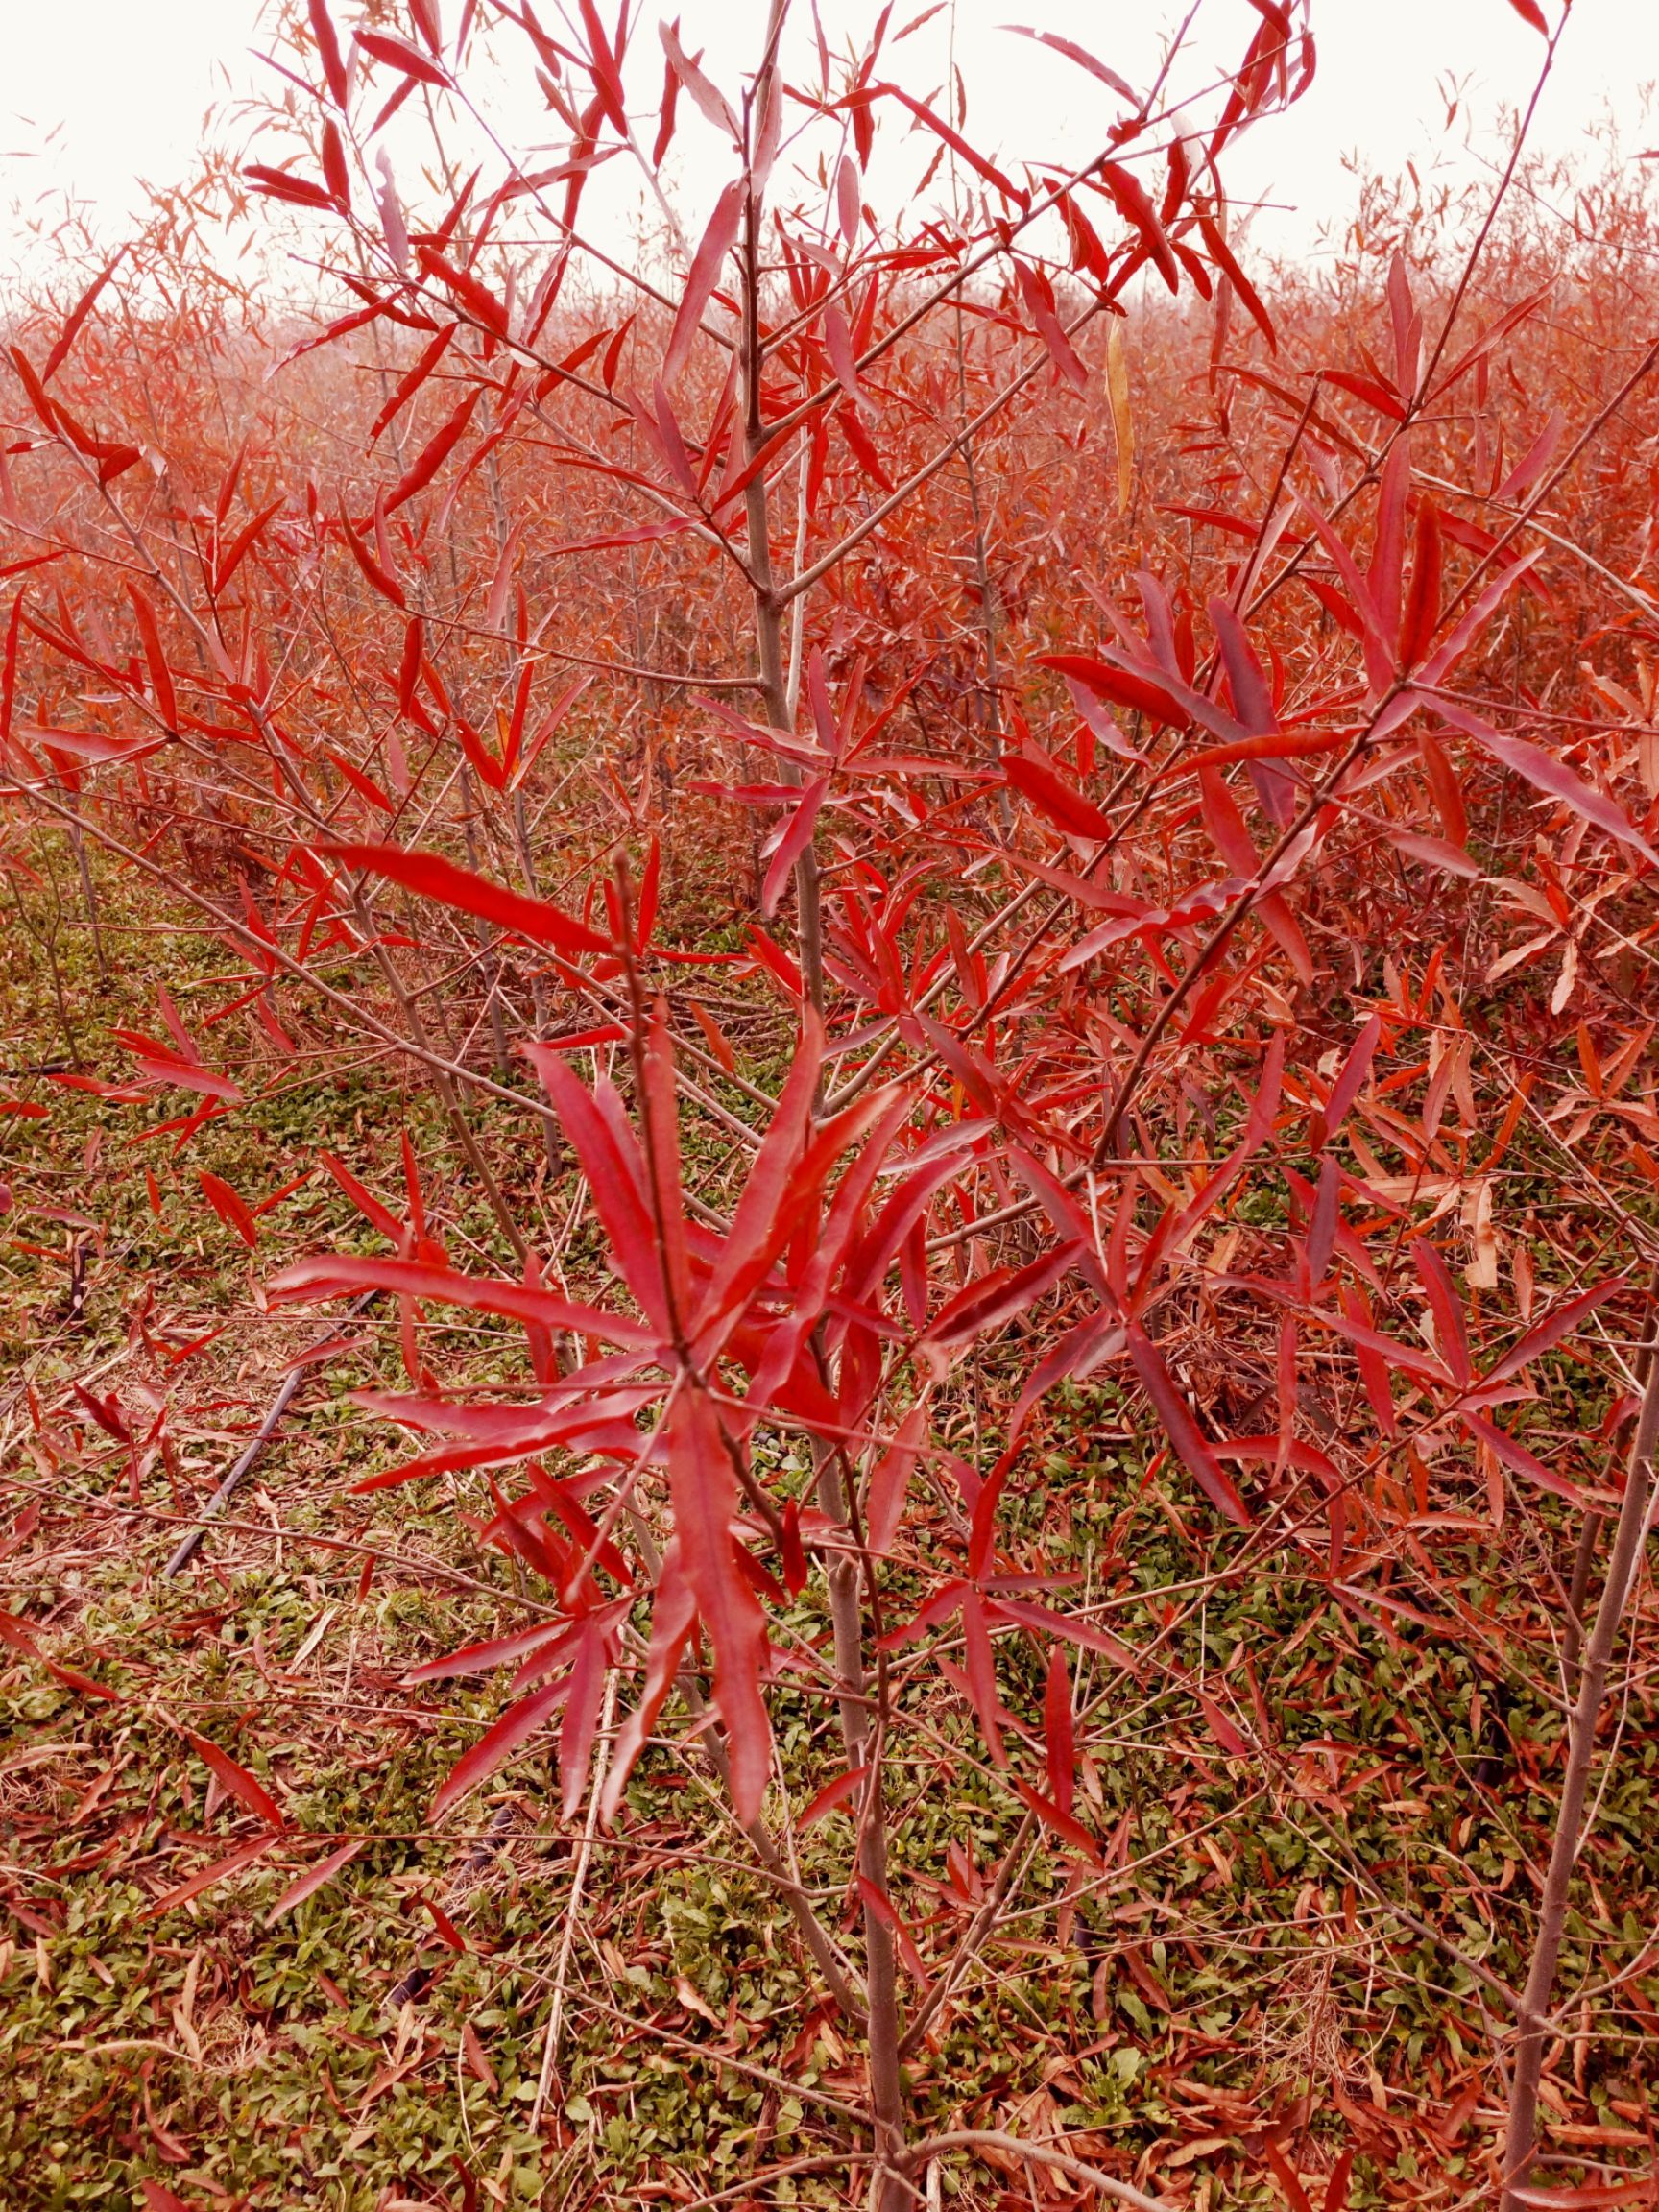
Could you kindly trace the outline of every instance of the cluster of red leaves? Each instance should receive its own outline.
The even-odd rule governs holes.
[[[453,1266],[411,1192],[403,1220],[327,1161],[395,1256],[307,1259],[265,1286],[274,1303],[373,1290],[395,1299],[413,1389],[370,1409],[439,1442],[373,1483],[478,1476],[493,1507],[478,1528],[537,1578],[543,1614],[427,1671],[514,1666],[512,1702],[445,1787],[440,1811],[555,1717],[567,1817],[588,1793],[607,1678],[637,1685],[599,1795],[607,1819],[704,1640],[733,1807],[753,1828],[772,1784],[771,1685],[848,1692],[848,1654],[803,1636],[794,1613],[815,1573],[858,1594],[871,1680],[922,1639],[1014,1795],[1083,1868],[1102,1857],[1073,1794],[1091,1722],[1074,1715],[1068,1652],[1137,1671],[1160,1660],[1109,1635],[1011,1514],[1044,1395],[1110,1371],[1141,1395],[1240,1569],[1292,1560],[1365,1621],[1476,1618],[1422,1532],[1552,1499],[1596,1513],[1613,1498],[1601,1463],[1526,1436],[1540,1361],[1580,1359],[1634,1280],[1659,1135],[1641,1079],[1659,814],[1650,602],[1607,537],[1644,481],[1623,422],[1656,357],[1604,345],[1574,412],[1550,406],[1546,293],[1497,250],[1451,293],[1398,253],[1351,314],[1263,301],[1227,243],[1217,163],[1235,135],[1307,88],[1314,53],[1301,17],[1268,0],[1203,121],[1176,119],[1068,41],[1037,34],[1103,87],[1102,152],[1076,175],[1012,174],[897,78],[903,27],[739,110],[664,28],[654,170],[689,99],[735,166],[673,287],[572,301],[588,177],[637,146],[637,56],[585,0],[575,45],[510,9],[570,155],[534,174],[504,156],[417,214],[370,151],[416,89],[459,134],[469,22],[447,44],[429,7],[344,42],[322,0],[300,66],[313,165],[252,163],[247,181],[318,225],[349,306],[287,349],[282,373],[363,431],[341,466],[246,394],[246,432],[216,471],[182,445],[209,369],[176,366],[170,422],[139,437],[129,342],[98,312],[116,267],[15,348],[0,750],[25,818],[86,816],[108,851],[208,918],[246,965],[227,1006],[281,1054],[299,1004],[434,1068],[563,1131],[620,1290],[569,1295],[493,1182],[510,1269]],[[1218,1422],[1174,1371],[1165,1335],[1187,1311],[1242,1313],[1272,1375],[1247,1431]],[[1616,1226],[1605,1250],[1546,1257],[1501,1199],[1524,1139],[1590,1175]],[[443,1391],[419,1353],[423,1310],[446,1305],[515,1327],[534,1389],[511,1406]],[[244,1098],[160,993],[162,1039],[119,1031],[140,1084],[197,1094],[179,1144]],[[476,1008],[517,1007],[544,1108],[419,1013],[423,994],[483,986]],[[752,878],[745,953],[713,946],[687,885],[713,831]],[[715,1009],[783,1003],[789,1075],[774,1095],[737,1058]],[[971,1465],[938,1429],[970,1358],[998,1370],[995,1446]],[[879,1819],[883,1704],[809,1808]],[[1093,342],[1127,318],[1192,374],[1137,401]],[[865,197],[882,130],[931,147],[910,207],[880,219]],[[778,170],[787,108],[836,144],[818,207]],[[1029,1639],[1047,1683],[1040,1717],[1013,1712],[998,1651]],[[919,1980],[924,1968],[885,1883],[863,1857],[852,1879]],[[1562,1093],[1531,1029],[1577,1011],[1578,1084]],[[1136,510],[1101,545],[1104,422]],[[261,1209],[203,1171],[202,1197],[251,1246]],[[343,397],[347,349],[377,370],[373,419]],[[817,1485],[779,1474],[779,1438],[805,1438]],[[1547,1008],[1510,980],[1560,953]],[[1229,1755],[1252,1745],[1213,1700],[1204,1720]],[[738,1165],[690,1178],[691,1134]],[[767,662],[798,609],[792,685]],[[1605,528],[1579,528],[1593,458]],[[232,894],[190,846],[210,831]],[[1605,1364],[1608,1436],[1625,1397]],[[912,1517],[924,1479],[949,1510]],[[951,220],[926,192],[956,175]]]

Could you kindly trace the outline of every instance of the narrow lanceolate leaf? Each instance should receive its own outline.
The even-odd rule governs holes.
[[[926,1409],[918,1405],[906,1416],[892,1444],[871,1473],[865,1513],[866,1540],[871,1551],[879,1556],[890,1550],[902,1525],[907,1490],[913,1468],[926,1438],[927,1423]]]
[[[341,1844],[302,1874],[265,1913],[264,1924],[269,1927],[323,1887],[366,1847],[367,1838],[353,1838]]]
[[[842,1774],[824,1787],[814,1797],[799,1817],[796,1827],[804,1832],[852,1797],[871,1772],[870,1765],[864,1764]]]
[[[793,1181],[810,1130],[811,1110],[824,1052],[823,1025],[815,1011],[806,1009],[790,1075],[748,1177],[732,1226],[692,1323],[697,1359],[707,1361],[718,1349],[731,1322],[763,1281],[794,1230],[798,1204],[812,1193],[801,1191]]]
[[[1077,43],[1057,34],[1033,29],[1021,25],[1009,24],[1000,27],[1011,33],[1033,40],[1053,49],[1083,68],[1124,99],[1133,103],[1136,95],[1124,79]]]
[[[720,196],[696,252],[683,291],[664,361],[663,382],[672,385],[685,364],[729,252],[736,240],[744,210],[744,185],[740,179],[730,183]]]
[[[1098,1866],[1104,1862],[1098,1843],[1071,1815],[1028,1784],[1017,1779],[1012,1786],[1032,1813],[1066,1842]]]
[[[1271,351],[1277,352],[1276,329],[1266,308],[1231,251],[1217,224],[1206,215],[1200,219],[1200,229],[1211,258],[1221,271],[1264,336]]]
[[[504,1279],[471,1277],[423,1262],[343,1255],[305,1260],[283,1270],[265,1286],[268,1300],[276,1304],[363,1289],[380,1289],[401,1296],[430,1299],[545,1328],[572,1330],[624,1346],[651,1349],[659,1342],[655,1332],[636,1322]]]
[[[1038,664],[1057,672],[1113,705],[1142,713],[1162,727],[1186,729],[1193,718],[1186,706],[1152,679],[1131,671],[1119,669],[1092,655],[1067,652],[1035,656]]]
[[[764,917],[772,920],[795,867],[812,840],[817,819],[829,790],[829,776],[815,777],[804,789],[800,799],[780,827],[777,843],[772,852],[762,888],[761,907]]]
[[[735,115],[725,97],[699,67],[696,60],[686,55],[679,37],[679,18],[671,25],[660,24],[660,33],[668,66],[678,84],[683,84],[700,110],[709,122],[729,135],[735,147],[741,148],[742,133]]]
[[[349,106],[349,80],[336,30],[325,0],[307,0],[310,24],[328,91],[336,106],[343,110]]]
[[[1528,1481],[1575,1503],[1582,1504],[1586,1502],[1580,1489],[1541,1461],[1515,1438],[1479,1412],[1465,1409],[1459,1416],[1469,1432],[1491,1450],[1502,1462]]]
[[[1437,697],[1433,705],[1443,719],[1476,739],[1498,760],[1551,799],[1563,803],[1597,829],[1639,853],[1649,863],[1659,868],[1659,854],[1613,800],[1594,788],[1562,761],[1529,741],[1502,733],[1478,715],[1452,699]]]
[[[481,395],[475,387],[463,399],[397,482],[385,495],[385,512],[389,514],[414,496],[431,481],[466,431]]]
[[[204,1195],[220,1218],[252,1249],[258,1241],[257,1226],[250,1210],[237,1192],[221,1178],[209,1171],[199,1171],[198,1181]]]
[[[594,1094],[579,1081],[557,1049],[534,1045],[528,1048],[561,1123],[579,1159],[621,1274],[647,1317],[665,1339],[672,1334],[660,1249],[645,1187],[643,1165],[637,1144],[609,1085]]]
[[[373,443],[435,371],[460,325],[452,322],[443,326],[431,340],[417,360],[399,380],[374,418],[370,433],[370,444]]]
[[[1624,1278],[1615,1278],[1565,1302],[1531,1329],[1488,1369],[1482,1380],[1486,1383],[1500,1382],[1515,1375],[1569,1336],[1586,1315],[1626,1287]]]
[[[387,32],[360,29],[356,35],[359,45],[370,56],[417,82],[442,88],[450,88],[453,83],[446,71],[402,38]]]
[[[590,1617],[576,1646],[559,1746],[563,1817],[568,1822],[575,1817],[585,1792],[607,1671],[604,1634]]]
[[[569,1694],[569,1676],[537,1690],[510,1706],[479,1742],[456,1765],[436,1794],[431,1811],[437,1818],[498,1767],[516,1749],[533,1736]]]
[[[1099,175],[1125,220],[1140,233],[1141,240],[1171,293],[1179,290],[1179,267],[1164,228],[1146,191],[1131,170],[1116,163],[1103,164]]]
[[[733,1801],[739,1819],[748,1826],[758,1818],[771,1767],[771,1729],[759,1680],[766,1654],[765,1622],[757,1598],[738,1566],[732,1526],[738,1496],[736,1477],[711,1402],[701,1388],[683,1387],[666,1425],[670,1497],[686,1578],[714,1652],[714,1701],[726,1733]]]
[[[243,1870],[281,1841],[283,1836],[276,1829],[256,1837],[166,1892],[148,1908],[144,1917],[156,1917],[188,1902],[218,1883]]]
[[[381,845],[322,844],[316,849],[326,857],[380,875],[423,897],[492,923],[504,929],[546,945],[569,957],[611,951],[610,942],[550,902],[520,894],[462,868],[439,854]]]
[[[608,1824],[614,1818],[630,1775],[674,1681],[681,1656],[695,1625],[696,1602],[683,1569],[680,1540],[672,1537],[665,1554],[653,1601],[645,1683],[639,1700],[618,1732],[601,1795],[601,1815]]]
[[[88,314],[125,252],[124,246],[106,265],[82,295],[66,319],[62,328],[40,371],[40,383],[46,385],[69,353]]]
[[[224,1788],[247,1809],[272,1828],[282,1829],[286,1824],[279,1807],[256,1778],[209,1739],[188,1732],[190,1742]]]
[[[1045,1689],[1045,1746],[1050,1797],[1063,1814],[1071,1814],[1075,1774],[1075,1747],[1070,1678],[1063,1651],[1057,1647],[1050,1659]]]
[[[1133,1323],[1127,1330],[1128,1347],[1138,1374],[1178,1455],[1211,1500],[1228,1519],[1243,1527],[1250,1517],[1240,1496],[1201,1433],[1185,1398],[1154,1343]]]
[[[1022,793],[1046,816],[1067,833],[1098,843],[1109,841],[1115,831],[1111,819],[1061,777],[1051,759],[1032,742],[1019,752],[1009,751],[1004,757],[1004,770],[1009,785]]]

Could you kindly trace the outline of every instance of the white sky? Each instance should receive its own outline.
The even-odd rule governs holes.
[[[70,191],[109,244],[144,201],[135,180],[171,183],[188,172],[208,105],[269,76],[251,58],[258,0],[60,0],[26,8],[9,0],[0,95],[0,209],[14,205],[26,220],[0,263],[29,257],[29,219],[53,227]],[[1256,194],[1286,204],[1260,217],[1251,237],[1256,251],[1303,253],[1354,202],[1343,156],[1394,171],[1410,158],[1457,179],[1477,174],[1499,150],[1497,116],[1528,94],[1543,44],[1504,0],[1313,0],[1321,66],[1312,90],[1289,116],[1268,120],[1241,148],[1227,175],[1236,198]],[[1058,158],[1098,144],[1103,114],[1093,82],[1064,60],[1000,29],[1012,19],[1072,36],[1136,82],[1170,9],[1161,0],[957,0],[957,50],[970,88],[969,135],[1014,157]],[[1598,118],[1615,116],[1628,156],[1659,139],[1659,123],[1645,116],[1647,82],[1659,77],[1659,0],[1576,0],[1535,138],[1546,151],[1578,150]],[[763,0],[671,0],[690,51],[707,44],[709,72],[731,84],[755,41]],[[722,182],[714,140],[682,101],[682,159],[694,202]],[[1205,52],[1236,60],[1255,19],[1243,0],[1207,0]],[[943,54],[944,16],[914,41],[905,80],[926,90],[933,53]],[[639,28],[641,103],[661,82],[652,0]],[[820,0],[829,32],[868,23],[875,0]],[[1449,131],[1442,86],[1456,79],[1466,87],[1459,115]],[[349,27],[354,0],[333,0],[337,22]],[[444,0],[445,23],[453,25],[460,0]],[[896,24],[922,6],[899,0]],[[544,0],[544,17],[557,21],[557,0]]]

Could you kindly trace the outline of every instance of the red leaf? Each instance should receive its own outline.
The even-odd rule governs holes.
[[[325,0],[307,0],[310,23],[329,92],[337,107],[344,110],[349,105],[349,81],[336,32]]]
[[[349,212],[350,204],[350,177],[343,140],[338,128],[331,119],[325,119],[323,128],[323,163],[325,180],[333,199],[342,211]],[[365,319],[372,319],[378,311],[375,307],[366,311]]]
[[[1111,819],[1060,778],[1050,757],[1030,741],[1019,752],[1010,751],[1003,757],[1007,782],[1032,801],[1042,813],[1068,833],[1099,843],[1110,841],[1116,830]]]
[[[726,186],[715,205],[685,279],[664,360],[663,382],[672,385],[684,366],[729,252],[736,241],[745,204],[745,188],[740,179]]]
[[[619,132],[625,135],[628,131],[623,85],[619,63],[619,52],[613,52],[601,22],[594,0],[577,0],[589,44],[590,65],[596,90],[606,115]]]
[[[655,1224],[647,1198],[639,1151],[613,1092],[608,1085],[592,1094],[577,1079],[556,1048],[533,1045],[528,1048],[563,1127],[580,1160],[621,1274],[648,1319],[664,1338],[672,1334]]]
[[[1276,331],[1265,307],[1234,255],[1216,223],[1210,216],[1200,216],[1200,229],[1212,260],[1220,268],[1257,325],[1262,331],[1271,351],[1277,352]]]
[[[585,953],[607,953],[613,949],[607,940],[550,903],[513,891],[465,870],[439,854],[386,846],[328,844],[316,848],[326,856],[383,876],[421,895],[555,949],[570,958]]]
[[[871,1551],[880,1556],[890,1550],[902,1524],[906,1492],[915,1462],[928,1432],[926,1409],[918,1405],[906,1416],[892,1444],[870,1476],[865,1510],[866,1539]]]
[[[563,1817],[568,1822],[575,1817],[585,1791],[607,1671],[604,1634],[589,1620],[578,1643],[569,1680],[568,1696],[559,1744]]]
[[[1130,170],[1115,163],[1105,163],[1100,170],[1101,179],[1124,218],[1136,228],[1171,294],[1179,290],[1179,268],[1167,237],[1145,189]]]
[[[1063,1651],[1056,1647],[1051,1657],[1045,1687],[1045,1736],[1046,1767],[1051,1798],[1062,1813],[1070,1815],[1073,1801],[1075,1771],[1075,1748],[1070,1680]]]
[[[1457,703],[1442,696],[1433,703],[1442,718],[1475,738],[1503,765],[1524,778],[1548,796],[1567,805],[1592,825],[1641,854],[1650,863],[1659,868],[1659,854],[1614,802],[1593,788],[1562,762],[1531,742],[1502,733]]]
[[[258,1243],[258,1232],[253,1215],[236,1191],[221,1178],[209,1171],[203,1170],[197,1175],[202,1191],[219,1217],[251,1248]]]
[[[798,803],[781,824],[779,838],[770,859],[762,888],[761,906],[763,917],[773,919],[785,886],[798,861],[810,844],[820,810],[828,792],[830,780],[827,775],[815,778],[804,789]]]
[[[146,2177],[141,2184],[144,2200],[144,2212],[197,2212],[197,2207],[191,2205],[153,2177]]]
[[[1031,1811],[1067,1842],[1097,1866],[1104,1863],[1099,1844],[1070,1815],[1024,1782],[1015,1779],[1013,1788]]]
[[[401,1238],[401,1225],[332,1153],[325,1151],[319,1155],[322,1165],[326,1168],[359,1211],[384,1236],[396,1244]]]
[[[816,1794],[795,1823],[798,1829],[805,1832],[854,1794],[871,1771],[870,1764],[864,1764],[844,1773],[827,1785]]]
[[[1414,559],[1401,632],[1400,656],[1403,668],[1414,668],[1427,655],[1438,624],[1442,567],[1441,540],[1437,511],[1431,501],[1423,500],[1418,511]]]
[[[421,1894],[418,1901],[432,1920],[435,1931],[445,1948],[458,1955],[465,1955],[469,1950],[466,1938],[449,1915],[430,1897]]]
[[[1291,2212],[1313,2212],[1313,2208],[1300,2178],[1278,2147],[1270,2138],[1264,2138],[1262,2144],[1263,2152],[1283,2190]]]
[[[268,1926],[298,1906],[323,1887],[366,1846],[367,1838],[355,1838],[344,1842],[300,1877],[264,1914],[264,1924]]]
[[[339,518],[348,545],[364,575],[375,589],[400,609],[406,607],[406,596],[402,583],[391,566],[378,560],[354,529],[342,507]]]
[[[1545,36],[1549,36],[1549,24],[1537,0],[1509,0],[1509,4],[1522,20]],[[1570,2200],[1557,2196],[1549,2201],[1563,2202]]]
[[[1167,691],[1142,676],[1121,671],[1090,655],[1062,653],[1036,656],[1037,663],[1074,681],[1112,704],[1143,713],[1163,728],[1185,729],[1192,717]]]
[[[836,408],[834,419],[862,471],[883,490],[890,493],[895,489],[882,462],[880,454],[865,426],[858,410],[849,403]]]
[[[385,32],[359,29],[356,35],[360,47],[374,59],[417,81],[442,88],[451,88],[453,81],[445,71],[402,38]]]
[[[113,272],[126,249],[122,247],[107,264],[83,294],[70,313],[40,372],[41,385],[47,384],[68,354],[78,334],[98,296]]]
[[[710,123],[730,135],[734,146],[741,147],[742,133],[731,106],[692,59],[686,56],[679,38],[679,18],[671,25],[660,24],[660,34],[668,65],[678,83],[684,84],[700,110]]]
[[[216,554],[212,567],[211,589],[215,596],[226,589],[246,556],[284,503],[279,497],[272,502],[250,521],[222,555]]]
[[[412,497],[430,482],[465,432],[481,393],[475,388],[462,399],[450,417],[430,441],[404,474],[387,494],[384,511],[389,514]]]
[[[826,1145],[819,1145],[810,1163],[802,1161],[803,1147],[812,1133],[811,1113],[825,1046],[821,1020],[808,1008],[786,1084],[749,1174],[729,1234],[690,1324],[695,1358],[703,1364],[716,1354],[730,1325],[767,1276],[795,1229],[802,1207],[814,1197],[832,1161]]]
[[[1381,1035],[1381,1018],[1373,1014],[1360,1030],[1334,1082],[1320,1118],[1321,1129],[1317,1140],[1319,1147],[1327,1144],[1337,1134],[1368,1073]]]
[[[274,1829],[282,1830],[286,1824],[280,1809],[256,1778],[209,1739],[186,1731],[188,1739],[227,1791],[257,1817]]]
[[[430,276],[435,276],[486,330],[497,338],[504,338],[509,333],[506,306],[469,271],[458,268],[428,247],[418,248],[418,257],[421,267]]]
[[[750,924],[749,928],[749,946],[756,962],[775,977],[787,995],[798,1001],[805,997],[805,984],[800,971],[788,954],[756,925]]]
[[[188,1902],[214,1885],[248,1866],[281,1840],[280,1833],[274,1830],[239,1846],[228,1855],[165,1893],[147,1909],[144,1918],[155,1917]]]
[[[1251,1746],[1217,1703],[1201,1692],[1194,1695],[1210,1732],[1223,1752],[1230,1757],[1250,1757]]]
[[[363,1289],[382,1289],[400,1296],[431,1299],[542,1327],[571,1330],[628,1347],[653,1349],[659,1341],[655,1333],[636,1322],[507,1280],[466,1276],[439,1266],[413,1262],[343,1255],[302,1261],[283,1270],[265,1286],[268,1300],[276,1304]]]
[[[1434,1314],[1437,1348],[1459,1385],[1466,1385],[1473,1378],[1463,1307],[1437,1250],[1426,1236],[1417,1236],[1410,1240],[1410,1255]]]
[[[1055,366],[1079,392],[1088,390],[1088,375],[1059,320],[1050,287],[1042,274],[1021,259],[1015,262],[1015,275],[1027,311]]]
[[[432,339],[412,367],[404,373],[375,417],[370,432],[370,443],[376,441],[390,422],[433,373],[441,360],[459,325],[452,322],[445,325]]]
[[[996,1269],[970,1283],[948,1302],[926,1332],[924,1340],[949,1346],[966,1343],[1027,1309],[1075,1264],[1075,1247],[1066,1243],[1018,1270]]]
[[[1489,1384],[1507,1380],[1565,1338],[1590,1311],[1625,1288],[1624,1279],[1617,1277],[1565,1302],[1537,1324],[1487,1370],[1481,1381]]]
[[[967,1684],[993,1765],[1005,1768],[1008,1762],[1000,1728],[1001,1707],[997,1688],[993,1647],[983,1606],[977,1591],[964,1585],[958,1593],[964,1640]]]
[[[1246,1526],[1250,1518],[1240,1496],[1202,1436],[1184,1397],[1154,1344],[1136,1324],[1130,1322],[1127,1331],[1128,1347],[1138,1374],[1179,1456],[1218,1509],[1237,1525]]]
[[[758,1818],[771,1769],[772,1736],[759,1680],[766,1654],[765,1621],[757,1597],[738,1567],[731,1524],[737,1505],[737,1481],[713,1406],[702,1388],[685,1387],[675,1404],[666,1428],[670,1499],[686,1577],[714,1651],[714,1701],[726,1731],[733,1803],[740,1821],[750,1826]]]
[[[1075,62],[1126,100],[1133,102],[1135,97],[1132,87],[1118,74],[1074,41],[1053,33],[1037,31],[1021,25],[1007,25],[1002,28],[1049,47]]]
[[[455,1766],[433,1798],[432,1815],[435,1819],[475,1786],[534,1733],[569,1693],[569,1677],[563,1677],[511,1705],[474,1746]]]
[[[938,114],[934,108],[917,99],[895,84],[886,83],[869,87],[870,97],[894,100],[906,108],[920,124],[931,131],[983,179],[1015,204],[1023,207],[1028,202],[1000,169],[980,154]]]
[[[1526,1479],[1575,1504],[1582,1505],[1585,1501],[1579,1489],[1548,1467],[1515,1439],[1483,1416],[1471,1410],[1465,1410],[1458,1415],[1470,1432],[1496,1454],[1500,1460]]]
[[[311,208],[333,209],[335,203],[327,188],[285,170],[275,169],[263,164],[254,163],[247,166],[243,173],[262,195]]]

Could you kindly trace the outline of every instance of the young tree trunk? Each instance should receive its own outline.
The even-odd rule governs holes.
[[[896,1949],[893,1931],[866,1900],[863,1917],[866,1968],[865,2008],[872,2120],[878,2154],[888,2168],[874,2191],[875,2212],[904,2212],[914,2196],[898,2168],[903,2152],[904,2128]],[[828,1568],[828,1588],[840,1702],[841,1733],[849,1768],[864,1766],[869,1746],[863,1612],[849,1501],[834,1452],[823,1446],[816,1453],[819,1505],[846,1537]],[[743,242],[743,325],[740,338],[748,457],[753,459],[765,441],[761,388],[759,237],[762,203],[752,169],[755,132],[763,128],[768,102],[781,94],[776,57],[789,0],[770,0],[765,62],[757,77],[750,109],[751,165]],[[757,640],[767,720],[772,728],[793,733],[781,609],[775,593],[766,481],[758,471],[746,491],[747,555],[753,585]],[[821,1015],[825,1002],[821,891],[816,854],[809,843],[795,865],[798,946],[807,1002]],[[858,1855],[858,1871],[878,1896],[886,1897],[885,1813],[878,1771],[869,1781]],[[804,780],[798,764],[783,757],[777,763],[781,781],[799,787]]]

